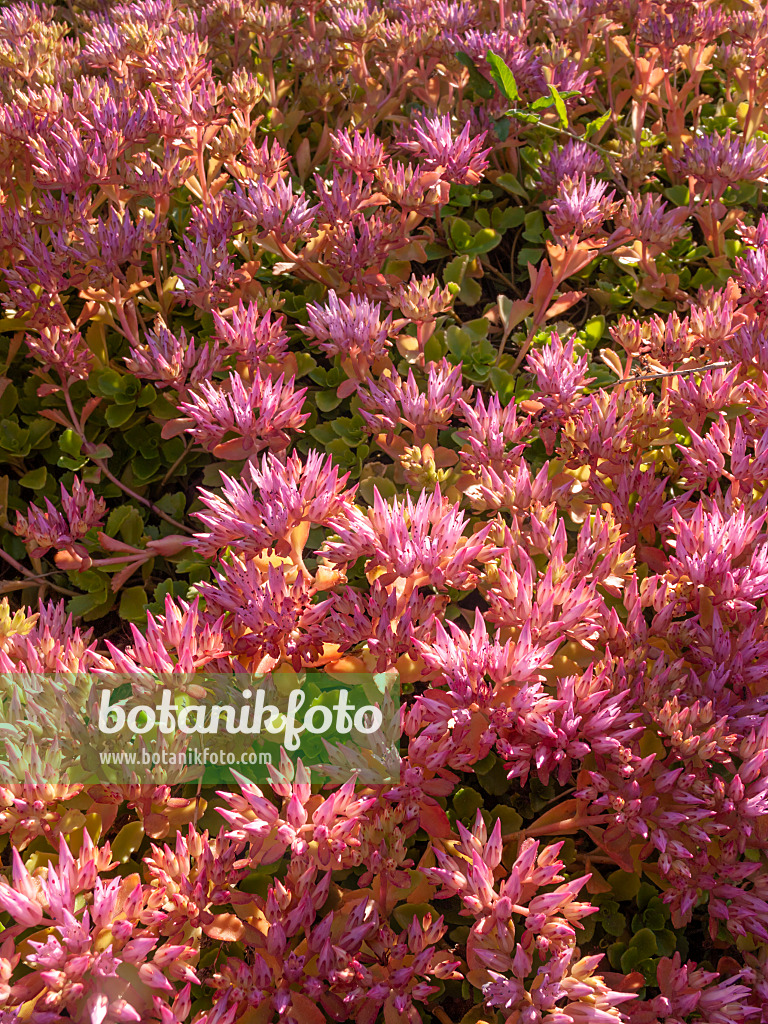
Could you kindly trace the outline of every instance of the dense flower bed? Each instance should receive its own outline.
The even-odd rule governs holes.
[[[768,623],[768,323],[768,222],[761,204],[767,166],[768,14],[758,0],[290,0],[144,0],[135,4],[75,0],[62,4],[11,4],[0,11],[0,557],[0,708],[10,761],[0,783],[0,1021],[321,1024],[325,1021],[589,1024],[768,1021]],[[403,687],[401,783],[313,790],[303,773],[267,788],[233,782],[229,791],[61,784],[55,749],[37,741],[66,698],[60,675],[96,669],[295,671],[324,666],[333,671],[398,669]],[[49,693],[13,684],[23,674],[60,674]],[[48,784],[15,783],[25,765]]]

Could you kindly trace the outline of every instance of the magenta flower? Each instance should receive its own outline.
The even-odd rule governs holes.
[[[350,295],[348,300],[340,299],[334,290],[330,290],[324,306],[308,303],[309,326],[300,329],[308,336],[316,339],[320,348],[328,354],[347,356],[368,365],[385,356],[391,344],[389,337],[391,322],[391,314],[381,321],[381,303],[373,303],[367,298]]]
[[[556,192],[559,182],[567,178],[576,180],[583,175],[590,179],[604,170],[604,159],[592,146],[585,142],[574,140],[568,140],[563,147],[553,149],[549,154],[547,163],[542,165],[538,173],[543,189],[552,195]]]
[[[675,170],[707,187],[714,198],[719,199],[728,187],[742,182],[760,180],[768,170],[768,146],[762,146],[753,140],[746,144],[728,129],[723,136],[698,134],[691,144],[683,146],[683,155],[670,161]]]
[[[492,467],[481,469],[478,483],[470,486],[467,491],[468,498],[474,507],[498,510],[502,508],[526,514],[534,511],[546,520],[545,506],[553,499],[553,490],[548,478],[548,464],[545,464],[536,476],[532,477],[527,463],[523,459],[511,470],[504,469],[498,472]]]
[[[61,500],[63,512],[59,512],[46,497],[46,511],[42,511],[34,504],[30,504],[28,514],[17,513],[16,534],[22,538],[30,549],[31,557],[40,557],[53,547],[59,550],[75,544],[84,554],[85,550],[79,543],[88,531],[100,524],[106,510],[106,504],[103,498],[98,497],[75,476],[73,480],[71,495],[61,484]]]
[[[520,1012],[535,1009],[541,1014],[567,999],[561,1011],[566,1020],[621,1022],[618,1006],[635,996],[611,991],[600,976],[593,976],[601,956],[579,959],[575,933],[582,919],[598,909],[587,903],[576,902],[576,896],[589,878],[583,877],[557,886],[553,892],[539,893],[541,887],[563,882],[563,863],[557,858],[562,843],[541,850],[538,842],[526,838],[507,878],[498,884],[494,875],[502,856],[501,824],[498,820],[490,838],[479,813],[472,833],[457,822],[460,839],[453,857],[437,847],[433,848],[439,867],[425,869],[425,874],[441,886],[437,898],[458,895],[464,904],[463,914],[475,919],[468,941],[468,962],[486,969],[492,980],[482,987],[487,1006]],[[535,984],[527,980],[534,971],[534,955],[538,962]],[[518,914],[521,919],[519,933],[514,922]]]
[[[439,607],[439,600],[433,595],[425,595],[418,591],[411,594],[404,609],[395,590],[388,591],[375,579],[370,594],[364,597],[350,587],[341,594],[336,592],[326,623],[326,638],[328,643],[337,643],[346,650],[364,643],[377,659],[377,671],[384,671],[403,654],[412,654],[416,640],[430,638],[433,633],[433,618]]]
[[[350,510],[348,523],[337,527],[339,539],[329,541],[322,552],[332,563],[349,564],[365,556],[367,572],[382,568],[382,582],[394,582],[397,578],[412,579],[414,585],[430,584],[440,587],[468,587],[477,576],[477,568],[472,565],[485,552],[485,541],[491,529],[490,524],[470,537],[462,536],[467,523],[464,513],[444,499],[438,486],[432,495],[422,492],[415,504],[408,495],[402,503],[395,498],[390,506],[374,488],[374,505],[365,515],[354,507]]]
[[[706,420],[738,403],[749,403],[753,391],[747,382],[736,383],[739,375],[735,368],[729,372],[722,366],[703,372],[697,379],[691,375],[680,379],[679,390],[671,395],[670,408],[674,415],[681,417],[697,431],[702,430]],[[740,428],[740,423],[736,420],[736,425]],[[712,429],[718,424],[712,423]]]
[[[696,302],[691,305],[689,328],[705,351],[713,353],[719,352],[723,346],[749,318],[741,307],[743,300],[740,290],[735,281],[731,278],[724,289],[700,289]]]
[[[255,370],[266,360],[271,357],[278,361],[284,358],[290,338],[285,330],[285,317],[277,316],[273,321],[271,309],[261,313],[256,302],[251,302],[246,308],[240,300],[237,308],[230,311],[227,317],[216,311],[212,311],[217,337],[225,347],[225,351],[232,354]]]
[[[270,453],[264,455],[260,469],[253,461],[248,464],[242,483],[222,473],[222,495],[199,489],[200,498],[208,511],[195,514],[210,532],[197,535],[199,550],[214,553],[221,547],[255,556],[274,544],[287,540],[292,530],[304,523],[329,525],[345,521],[353,509],[352,502],[356,488],[344,491],[349,474],[340,476],[330,457],[310,450],[305,463],[296,452],[284,464]],[[259,497],[254,496],[254,488],[258,489]]]
[[[475,184],[479,183],[488,164],[487,156],[491,149],[481,150],[486,132],[470,139],[470,125],[465,124],[458,136],[454,139],[449,116],[430,118],[420,113],[411,120],[411,138],[400,141],[398,145],[413,155],[420,157],[425,170],[436,172],[447,181],[465,184]]]
[[[187,401],[179,402],[179,410],[191,417],[193,425],[186,429],[199,444],[220,457],[240,459],[268,447],[274,451],[284,450],[291,441],[288,431],[299,431],[310,415],[300,413],[306,393],[306,388],[294,392],[294,377],[285,382],[282,374],[274,381],[257,370],[249,388],[238,374],[230,374],[227,388],[206,381],[200,384],[198,390],[190,393]]]

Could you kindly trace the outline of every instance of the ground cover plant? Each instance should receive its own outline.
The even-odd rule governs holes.
[[[618,0],[151,0],[130,4],[72,0],[65,4],[11,4],[0,10],[0,716],[7,754],[0,781],[0,1022],[416,1023],[594,1024],[768,1022],[768,626],[768,218],[761,200],[768,167],[768,12],[761,2]],[[304,671],[398,671],[403,689],[400,784],[312,787],[302,770],[270,786],[64,785],[52,733],[83,672]]]

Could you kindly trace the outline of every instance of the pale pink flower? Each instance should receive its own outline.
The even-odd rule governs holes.
[[[676,240],[686,234],[685,222],[689,214],[687,207],[680,207],[667,210],[667,205],[657,193],[650,193],[645,196],[628,195],[614,217],[617,227],[626,227],[634,239],[640,240],[649,256],[654,257],[668,250]]]
[[[558,184],[556,196],[547,206],[547,218],[555,240],[561,242],[571,236],[581,239],[589,238],[601,232],[604,223],[613,216],[620,204],[612,202],[616,190],[607,193],[608,183],[595,179],[588,183],[585,173],[574,179],[565,179]]]
[[[458,401],[471,396],[471,389],[463,389],[461,366],[453,366],[444,359],[440,364],[432,363],[429,370],[426,392],[420,391],[412,370],[404,383],[400,375],[382,376],[377,384],[369,381],[367,390],[359,386],[358,391],[361,402],[360,414],[371,430],[386,430],[393,433],[398,424],[403,424],[413,431],[416,441],[423,440],[428,430],[444,429],[448,426]]]
[[[290,338],[285,330],[285,316],[278,316],[274,318],[271,310],[261,313],[256,302],[250,302],[247,309],[240,300],[237,308],[230,311],[226,317],[217,311],[213,311],[213,318],[217,337],[224,346],[227,353],[235,354],[239,360],[246,362],[251,368],[255,369],[270,356],[278,361],[284,358]]]
[[[201,614],[198,597],[191,603],[179,599],[177,603],[169,593],[165,599],[165,616],[156,616],[147,611],[147,627],[143,633],[135,624],[131,624],[133,646],[121,651],[108,640],[105,641],[117,671],[130,675],[146,671],[154,673],[193,673],[228,653],[228,643],[222,632],[222,617],[216,621]]]
[[[413,274],[408,282],[390,291],[390,302],[400,310],[405,318],[413,322],[433,321],[439,314],[449,311],[453,303],[454,296],[448,287],[440,288],[434,275],[427,275],[419,279]]]
[[[183,327],[176,336],[162,321],[157,320],[154,331],[147,331],[145,336],[147,344],[141,347],[131,347],[131,356],[125,358],[126,368],[138,377],[155,382],[160,388],[173,387],[184,393],[188,387],[209,379],[223,364],[223,356],[216,342],[195,345],[194,338],[187,338]]]
[[[538,172],[544,190],[551,194],[555,194],[559,182],[567,178],[578,179],[582,174],[590,178],[604,170],[604,159],[589,143],[576,140],[568,140],[563,147],[554,148],[548,156],[547,163],[542,165]]]
[[[333,147],[332,152],[332,158],[340,167],[353,171],[366,181],[372,181],[375,173],[384,163],[385,152],[383,143],[367,128],[365,133],[358,131],[338,131],[330,133]]]
[[[94,361],[93,355],[79,331],[73,332],[54,325],[41,327],[39,337],[27,334],[24,340],[28,349],[43,365],[46,370],[55,369],[61,378],[70,382],[86,379]]]

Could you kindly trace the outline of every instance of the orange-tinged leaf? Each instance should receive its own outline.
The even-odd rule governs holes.
[[[253,446],[251,440],[240,438],[234,438],[215,446],[212,453],[215,457],[227,460],[241,460],[253,454]]]
[[[405,654],[400,657],[396,663],[396,667],[401,683],[406,684],[412,683],[421,678],[422,672],[425,666],[421,659],[415,660],[409,655]]]
[[[274,1010],[272,1006],[271,1000],[266,1000],[258,1007],[249,1007],[244,1014],[238,1018],[238,1024],[269,1024],[273,1016]]]
[[[577,813],[577,799],[569,799],[551,808],[534,821],[532,825],[528,827],[528,831],[535,835],[536,829],[551,824],[561,822],[565,822]]]
[[[537,401],[531,399],[522,401],[519,405],[522,411],[528,414],[534,415],[539,412],[544,408],[543,404]]]
[[[643,545],[638,548],[637,554],[639,562],[645,562],[653,572],[660,573],[665,572],[668,564],[668,558],[659,548]]]
[[[291,999],[293,1007],[297,1011],[297,1017],[305,1024],[327,1024],[327,1020],[326,1016],[320,1008],[310,999],[304,994],[297,992],[291,992]]]
[[[421,806],[419,822],[420,826],[431,836],[441,838],[449,838],[452,834],[450,823],[445,810],[436,803]]]
[[[337,397],[341,399],[345,399],[357,391],[358,383],[354,378],[349,378],[342,382],[337,388]]]
[[[168,834],[170,828],[168,819],[164,814],[153,812],[148,815],[144,820],[144,827],[147,835],[153,838],[161,838]]]
[[[386,433],[381,433],[376,436],[376,443],[389,455],[394,458],[397,458],[406,451],[407,446],[405,440],[398,435],[393,435],[390,439]]]
[[[483,968],[471,969],[466,975],[466,980],[474,987],[480,989],[491,980],[491,978],[487,970]]]
[[[456,465],[459,460],[457,452],[444,447],[438,447],[434,453],[434,458],[435,464],[438,469],[448,468]]]
[[[169,420],[164,423],[161,431],[161,435],[164,440],[183,434],[187,427],[192,426],[194,422],[191,417],[186,417]]]
[[[521,299],[512,302],[506,310],[502,318],[506,330],[511,331],[516,327],[529,315],[534,311],[533,304]]]
[[[420,871],[409,871],[411,878],[411,883],[413,887],[409,890],[400,890],[407,892],[406,901],[409,904],[427,904],[434,895],[434,887]],[[434,866],[435,862],[434,854],[432,852],[432,863],[428,866]],[[421,866],[426,866],[422,857]]]
[[[568,291],[559,296],[547,310],[546,318],[551,319],[565,312],[570,309],[583,298],[585,293],[581,291]]]
[[[219,914],[214,916],[213,921],[206,925],[203,925],[203,930],[207,936],[215,940],[225,942],[235,942],[241,939],[245,931],[245,927],[242,921],[234,914]]]
[[[586,884],[586,891],[591,894],[598,894],[612,891],[612,887],[594,865],[591,860],[587,857],[585,863],[585,867],[586,873],[591,875]]]
[[[326,673],[335,678],[339,678],[343,680],[345,675],[352,673],[365,673],[367,670],[365,664],[359,657],[348,655],[343,657],[339,657],[330,665],[326,669]]]

